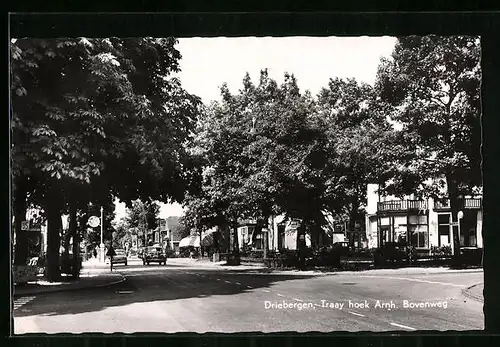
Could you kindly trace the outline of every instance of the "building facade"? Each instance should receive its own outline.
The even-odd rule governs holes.
[[[267,237],[267,241],[268,249],[272,251],[296,250],[298,248],[299,236],[298,229],[300,226],[300,220],[287,220],[283,214],[276,216],[271,216],[268,221],[268,231],[264,233],[256,233],[256,221],[248,219],[239,222],[238,233],[238,241],[241,248],[245,247],[248,249],[255,251],[263,250],[265,246],[264,238]],[[320,235],[319,246],[331,244],[337,242],[342,242],[346,240],[346,231],[342,228],[338,228],[332,217],[325,215],[329,225],[323,228],[323,233]],[[305,235],[305,242],[307,247],[311,247],[311,239],[309,235]]]
[[[457,228],[461,246],[483,248],[482,233],[482,198],[478,196],[464,196],[460,201],[463,218],[457,223],[452,223],[449,201],[438,201],[431,198],[421,199],[416,199],[414,195],[409,195],[401,199],[391,196],[381,196],[378,192],[378,184],[369,184],[367,189],[366,226],[366,235],[369,248],[377,248],[388,242],[397,242],[412,245],[423,252],[430,251],[431,247],[453,246],[452,238],[453,228]]]

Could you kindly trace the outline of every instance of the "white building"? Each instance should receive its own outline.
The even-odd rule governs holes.
[[[442,202],[435,201],[431,198],[417,200],[413,194],[400,199],[393,196],[383,196],[378,193],[378,184],[369,184],[367,190],[366,225],[366,233],[369,248],[377,248],[387,242],[404,242],[412,245],[423,252],[429,251],[434,246],[453,246],[452,242],[453,228],[458,228],[461,246],[483,248],[482,231],[482,198],[478,196],[465,196],[460,200],[463,217],[458,225],[452,225],[449,201]]]

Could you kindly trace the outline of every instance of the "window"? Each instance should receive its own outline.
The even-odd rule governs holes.
[[[409,222],[408,229],[411,239],[411,245],[416,247],[423,248],[429,248],[429,237],[428,222],[427,215],[411,215],[408,219]]]
[[[450,229],[450,217],[451,217],[450,213],[446,213],[444,214],[438,214],[438,246],[450,245],[451,242],[450,237],[451,230]]]

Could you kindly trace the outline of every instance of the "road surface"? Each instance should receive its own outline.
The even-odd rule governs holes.
[[[480,330],[484,329],[481,303],[463,296],[462,289],[483,281],[483,273],[455,273],[419,275],[385,275],[374,272],[325,274],[297,273],[259,273],[254,270],[233,270],[179,262],[170,258],[166,266],[145,266],[137,260],[129,262],[128,266],[116,266],[116,270],[127,278],[124,282],[111,287],[35,295],[17,299],[14,308],[14,334],[35,333],[72,333],[95,332],[113,333],[156,332],[168,333],[185,332],[277,332],[290,331],[301,332],[316,331],[325,332],[340,331],[357,332],[361,331]]]

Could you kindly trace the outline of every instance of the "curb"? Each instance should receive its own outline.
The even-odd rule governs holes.
[[[333,273],[337,274],[356,275],[370,274],[378,275],[376,274],[383,275],[438,275],[442,274],[461,273],[482,273],[484,270],[453,270],[432,272],[424,271],[406,272],[402,271],[398,272],[397,271],[391,272],[382,272],[381,268],[379,273],[373,272],[374,270],[377,271],[377,269],[372,270],[359,271],[341,271],[325,273],[326,274],[333,274]]]
[[[478,283],[462,290],[462,294],[467,297],[474,300],[479,302],[484,303],[484,298],[476,295],[471,294],[470,291],[473,288],[479,285],[484,284],[482,283]]]
[[[324,276],[333,275],[367,275],[367,274],[384,276],[389,275],[434,275],[456,273],[481,273],[484,271],[482,269],[454,270],[446,270],[434,272],[430,271],[416,271],[412,272],[404,271],[383,271],[387,269],[375,269],[355,271],[350,270],[328,271],[321,271],[312,269],[308,269],[301,271],[294,269],[270,269],[270,273],[275,272],[311,272],[315,275],[320,275]]]
[[[117,284],[122,283],[126,280],[126,277],[121,274],[118,274],[122,277],[118,280],[102,284],[86,286],[81,287],[65,288],[59,288],[52,290],[36,290],[24,293],[17,293],[13,292],[13,297],[16,298],[29,295],[40,295],[54,293],[74,291],[96,288],[102,288],[112,286]]]

